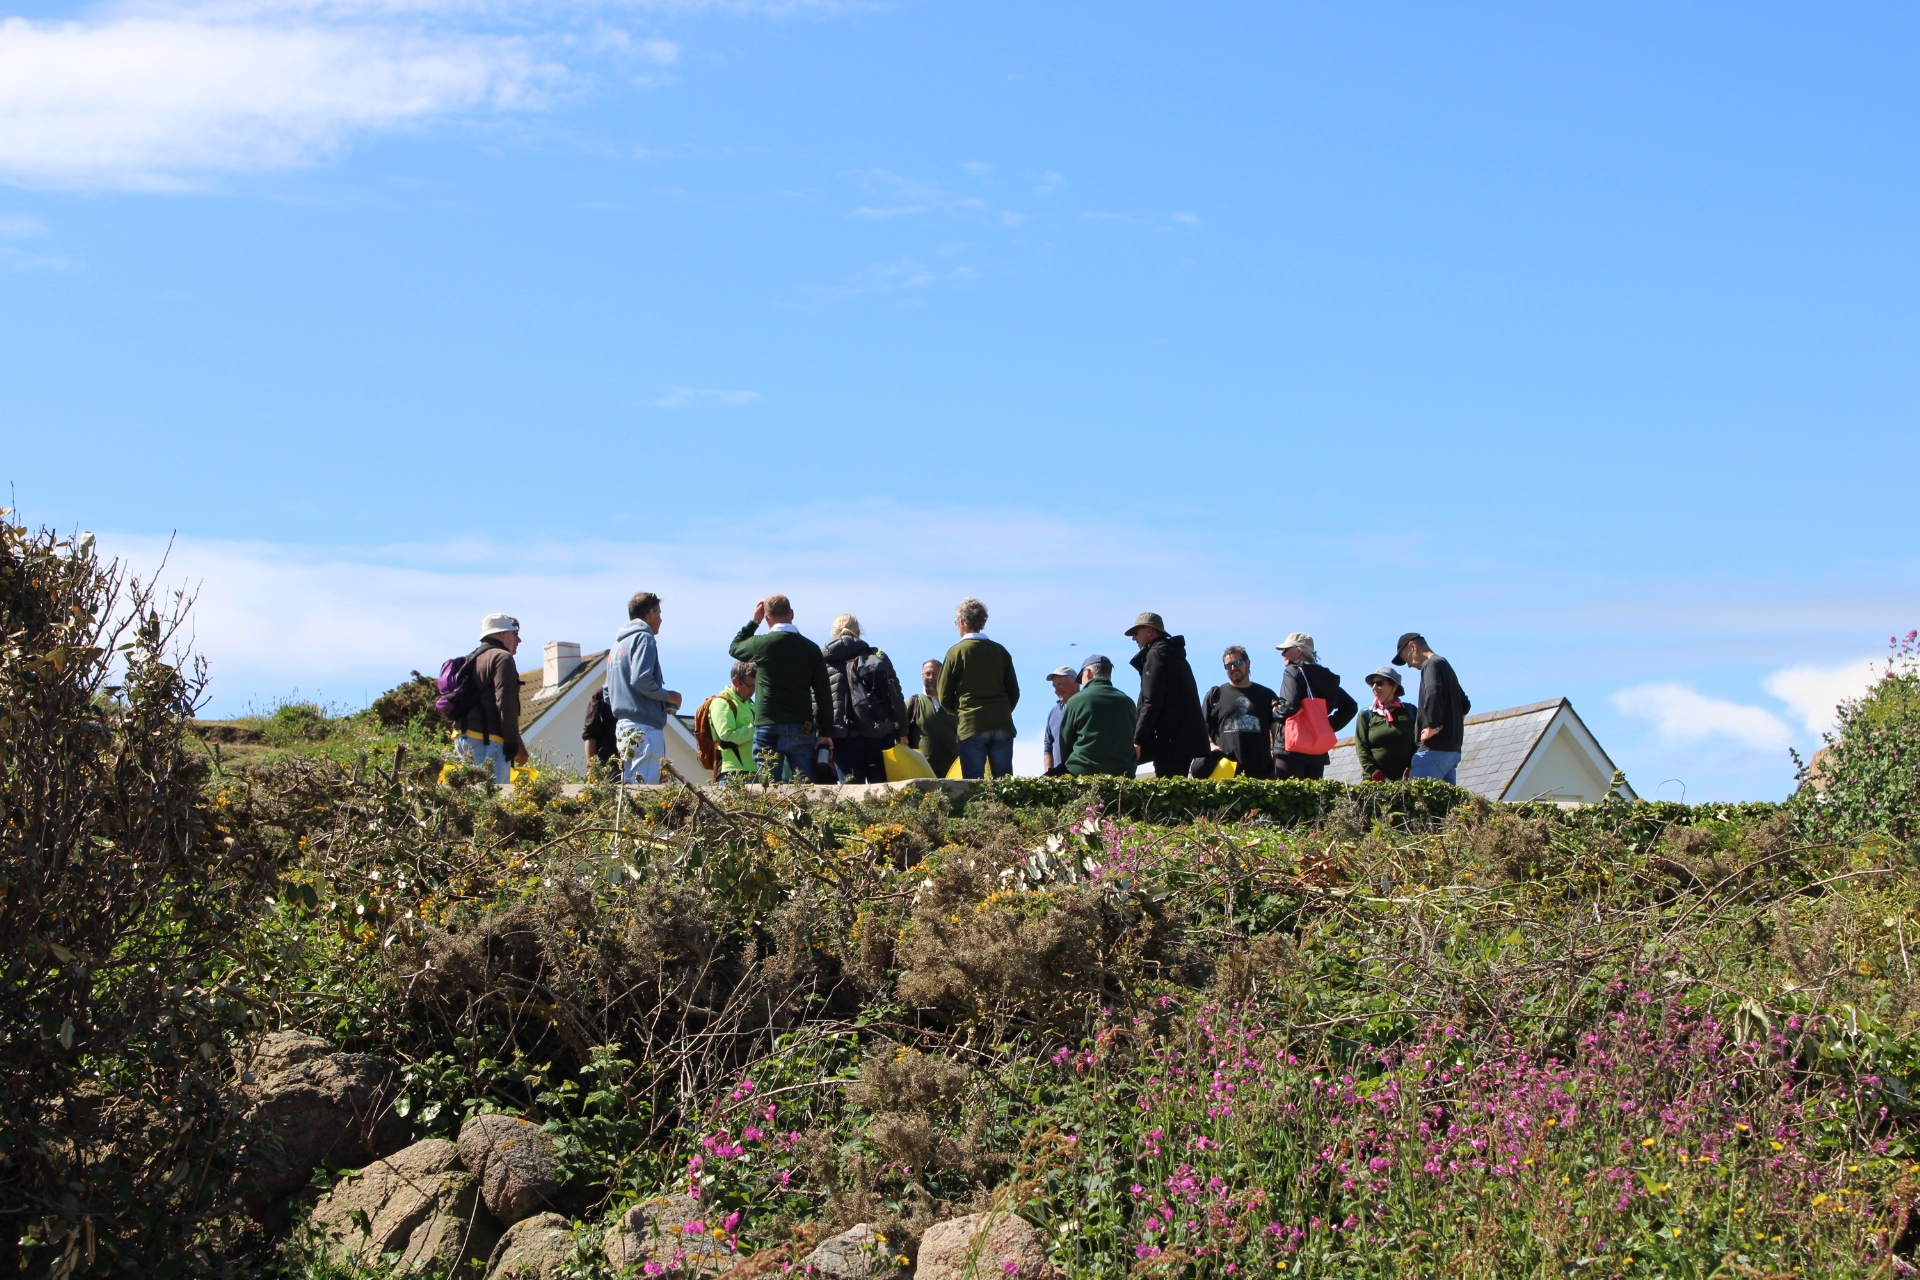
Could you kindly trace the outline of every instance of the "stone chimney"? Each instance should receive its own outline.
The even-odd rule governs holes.
[[[544,671],[542,692],[549,693],[556,690],[581,667],[581,651],[578,642],[562,641],[548,641],[544,646]]]

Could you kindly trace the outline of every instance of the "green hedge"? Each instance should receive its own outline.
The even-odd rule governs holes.
[[[1107,815],[1163,824],[1197,819],[1236,820],[1260,814],[1286,825],[1316,822],[1351,796],[1369,816],[1441,817],[1471,797],[1464,789],[1428,779],[1402,783],[1348,783],[1326,780],[1235,779],[1221,782],[1187,778],[1129,780],[1112,777],[1014,777],[991,780],[983,790],[1010,807],[1082,808],[1101,806]]]
[[[1195,819],[1240,820],[1259,814],[1285,825],[1318,822],[1351,798],[1366,817],[1441,818],[1472,797],[1462,788],[1428,779],[1397,783],[1240,779],[1221,782],[1186,778],[1129,780],[1111,777],[1013,777],[991,780],[982,791],[1012,808],[1101,808],[1106,815],[1156,823],[1178,823]],[[1780,803],[1754,802],[1690,805],[1664,801],[1592,805],[1568,810],[1538,801],[1501,807],[1524,816],[1547,816],[1572,826],[1597,826],[1635,836],[1655,836],[1667,826],[1721,822],[1742,826],[1767,819],[1785,808]]]

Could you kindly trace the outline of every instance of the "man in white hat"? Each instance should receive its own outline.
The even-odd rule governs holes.
[[[511,765],[525,765],[529,757],[520,737],[519,676],[513,659],[521,642],[519,620],[505,613],[492,613],[481,620],[481,644],[469,657],[461,681],[473,690],[473,701],[456,725],[453,735],[453,752],[469,765],[492,769],[497,783],[503,785],[511,780]]]

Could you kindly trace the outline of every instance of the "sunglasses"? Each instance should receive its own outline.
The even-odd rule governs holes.
[[[1240,660],[1227,661],[1223,662],[1223,669],[1232,669],[1249,665],[1247,659],[1238,659]]]

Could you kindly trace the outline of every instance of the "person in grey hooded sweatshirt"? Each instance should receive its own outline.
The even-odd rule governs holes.
[[[615,723],[615,735],[625,783],[658,783],[665,750],[665,719],[679,708],[683,696],[664,687],[656,639],[661,625],[661,600],[654,592],[639,592],[629,601],[629,621],[620,631],[608,663],[607,690]]]

